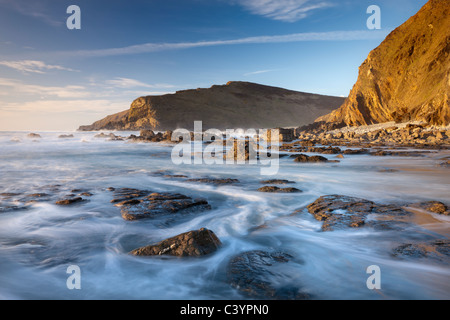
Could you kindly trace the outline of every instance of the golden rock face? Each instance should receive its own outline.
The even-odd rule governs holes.
[[[391,33],[379,47],[372,51],[367,59],[361,66],[359,70],[359,77],[348,98],[340,108],[325,116],[318,118],[315,122],[341,123],[350,126],[365,125],[394,121],[400,122],[413,121],[423,121],[433,125],[448,125],[450,121],[450,109],[449,105],[450,87],[450,0],[430,0],[418,13]]]

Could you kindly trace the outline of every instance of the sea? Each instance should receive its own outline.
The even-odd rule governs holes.
[[[450,233],[450,217],[426,212],[417,213],[414,223],[402,230],[382,230],[365,227],[322,232],[321,224],[305,208],[323,195],[343,195],[367,199],[382,204],[406,205],[422,201],[450,202],[450,168],[438,166],[442,159],[450,156],[450,151],[434,151],[422,157],[376,157],[368,155],[346,155],[340,162],[318,164],[296,163],[289,157],[280,157],[278,173],[274,176],[262,176],[261,165],[174,164],[171,157],[174,145],[161,143],[133,143],[128,140],[116,141],[94,137],[96,132],[36,132],[42,138],[27,138],[27,132],[0,132],[0,244],[0,299],[82,299],[185,300],[246,300],[252,298],[230,284],[227,272],[230,261],[239,254],[253,250],[290,252],[296,262],[281,270],[272,270],[272,281],[289,282],[297,285],[313,299],[322,300],[450,299],[450,267],[445,261],[412,257],[401,258],[392,254],[394,248],[402,244],[448,238]],[[108,188],[129,188],[182,194],[207,200],[212,209],[169,224],[156,223],[151,219],[126,222],[121,216],[120,209],[112,204],[113,194]],[[222,247],[213,254],[198,258],[158,257],[136,257],[129,254],[131,250],[200,228],[211,229],[222,242]],[[303,193],[275,194],[257,192],[263,180],[284,179],[294,182],[288,186],[300,189]],[[238,179],[239,183],[227,185],[208,184],[164,177],[161,173],[199,178],[225,178]],[[57,206],[54,201],[74,191],[79,190],[92,193],[84,202],[70,206]],[[68,284],[71,266],[79,266],[80,289],[71,289]],[[370,266],[379,266],[379,288],[369,288]],[[47,194],[49,199],[23,200],[33,194]],[[120,132],[116,135],[127,136],[137,132]],[[74,136],[66,139],[58,138],[62,134]],[[325,156],[335,161],[334,154]]]

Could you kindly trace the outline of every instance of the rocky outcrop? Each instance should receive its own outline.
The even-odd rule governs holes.
[[[443,262],[447,264],[447,266],[450,261],[450,240],[446,239],[441,239],[437,240],[434,240],[422,243],[409,243],[403,244],[393,249],[392,253],[394,257],[405,259],[426,259],[433,260],[437,262]]]
[[[380,205],[368,200],[340,195],[330,195],[321,197],[307,207],[309,213],[313,215],[316,220],[323,221],[322,227],[322,231],[331,231],[344,228],[358,228],[364,226],[373,227],[379,229],[392,229],[403,222],[399,218],[411,215],[406,211],[397,205]],[[373,220],[368,223],[367,219],[369,215],[382,216],[382,221]]]
[[[168,95],[140,97],[133,102],[130,109],[107,117],[88,126],[81,126],[79,130],[84,131],[107,130],[139,130],[143,129],[160,130],[173,130],[179,128],[193,130],[194,121],[202,120],[204,129],[214,128],[222,130],[236,128],[256,128],[295,127],[313,122],[317,117],[328,113],[340,106],[344,102],[343,98],[318,95],[305,93],[245,82],[230,82],[226,85],[216,86],[206,89],[187,90]]]
[[[130,254],[137,256],[147,256],[168,255],[182,257],[198,257],[211,254],[218,250],[222,244],[218,237],[210,230],[203,228],[202,229],[181,234],[171,238],[167,239],[156,244],[140,248],[132,251]]]
[[[187,196],[181,194],[165,193],[153,193],[150,191],[124,188],[122,189],[115,189],[114,194],[115,198],[111,201],[116,206],[121,208],[121,215],[124,220],[132,221],[150,218],[154,218],[173,215],[179,213],[187,214],[193,212],[197,212],[211,209],[211,207],[205,199],[193,199]]]
[[[301,193],[302,191],[296,188],[281,188],[274,186],[266,186],[261,188],[260,189],[259,187],[258,192],[269,193]]]
[[[292,275],[287,274],[282,265],[297,264],[293,256],[285,252],[270,252],[257,250],[242,253],[232,258],[227,267],[227,277],[230,284],[245,295],[253,299],[286,300],[301,300],[310,299],[309,295],[302,291],[301,287],[291,281]]]
[[[328,128],[336,127],[364,125],[394,121],[398,122],[421,121],[433,125],[448,125],[450,121],[450,18],[450,2],[446,0],[429,0],[427,4],[414,16],[391,33],[380,46],[371,52],[366,61],[360,66],[358,79],[345,103],[337,110],[316,120],[316,123],[325,123]]]

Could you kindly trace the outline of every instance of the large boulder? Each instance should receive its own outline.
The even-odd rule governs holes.
[[[137,256],[145,256],[168,255],[182,257],[198,257],[214,253],[222,244],[218,237],[210,230],[204,228],[194,231],[190,231],[165,240],[153,245],[146,246],[132,251],[130,254]]]

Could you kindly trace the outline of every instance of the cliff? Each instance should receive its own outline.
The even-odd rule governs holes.
[[[381,45],[370,53],[367,59],[359,69],[359,77],[349,96],[341,107],[327,115],[317,119],[316,123],[327,124],[328,129],[346,126],[368,125],[392,121],[400,122],[415,121],[422,121],[432,125],[448,125],[450,121],[449,99],[450,93],[450,0],[430,0],[419,12],[402,25],[396,29],[383,41]]]

